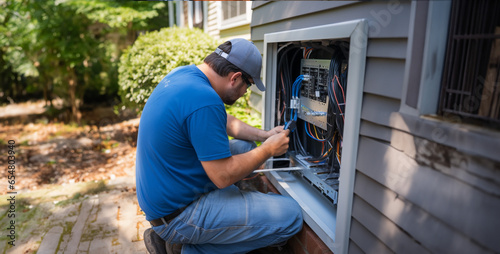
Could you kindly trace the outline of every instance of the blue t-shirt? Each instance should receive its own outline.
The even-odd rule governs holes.
[[[146,220],[152,220],[165,216],[197,199],[202,194],[217,188],[208,177],[200,161],[210,161],[230,157],[229,143],[226,130],[227,116],[224,105],[221,99],[211,86],[207,77],[194,65],[177,68],[168,74],[157,86],[147,101],[141,116],[138,135],[136,158],[136,186],[139,205],[146,215]]]

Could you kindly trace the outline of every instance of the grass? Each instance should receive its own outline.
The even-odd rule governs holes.
[[[40,235],[47,231],[55,222],[48,219],[62,207],[77,203],[82,201],[90,195],[94,195],[109,190],[104,180],[96,181],[75,184],[70,186],[57,186],[55,185],[45,189],[26,193],[21,193],[15,196],[15,218],[8,218],[10,204],[8,200],[10,195],[6,195],[0,196],[0,225],[10,225],[10,220],[15,220],[16,242],[17,243],[24,239],[28,239],[35,235]],[[68,222],[63,225],[64,233],[70,233],[74,223]],[[6,233],[0,236],[0,242],[5,243],[11,240]],[[10,245],[6,244],[4,249],[10,249]]]
[[[84,198],[89,195],[94,195],[108,190],[108,188],[106,185],[104,180],[99,180],[101,181],[94,181],[86,183],[84,187],[78,192],[74,193],[71,198],[57,202],[55,206],[59,206],[63,207],[74,203],[79,202]]]

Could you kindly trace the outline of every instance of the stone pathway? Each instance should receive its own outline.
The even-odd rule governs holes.
[[[34,234],[28,239],[19,239],[20,244],[12,248],[7,249],[6,253],[26,253],[49,254],[109,253],[147,253],[143,239],[143,232],[150,227],[139,207],[137,201],[135,191],[127,191],[135,186],[134,177],[124,177],[111,180],[107,183],[108,191],[87,197],[83,201],[68,205],[52,211],[45,228],[46,232],[39,232]],[[4,243],[0,248],[6,248]]]
[[[135,177],[131,175],[107,181],[104,187],[94,182],[68,184],[63,186],[55,186],[34,192],[28,192],[18,195],[17,200],[19,204],[16,216],[16,246],[12,247],[7,244],[8,240],[5,236],[0,235],[0,253],[17,254],[35,253],[40,254],[103,254],[114,253],[118,254],[139,253],[147,253],[144,243],[143,236],[144,231],[150,227],[137,202],[135,187]],[[283,248],[274,248],[268,247],[253,251],[248,254],[285,254],[294,253],[288,245]],[[0,225],[7,225],[9,219],[4,216],[0,221]],[[94,195],[84,195],[90,189],[97,189]],[[6,214],[7,209],[4,204],[0,209],[0,214]],[[24,201],[35,205],[21,206]],[[8,198],[5,196],[1,196],[0,201]],[[79,196],[74,194],[80,194],[85,196]]]

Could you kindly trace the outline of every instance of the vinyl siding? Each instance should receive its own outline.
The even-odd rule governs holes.
[[[220,30],[220,35],[221,39],[225,40],[229,40],[233,38],[242,38],[250,40],[250,24],[247,24],[239,26],[230,28],[222,30]]]
[[[487,253],[500,252],[500,242],[496,233],[500,227],[500,157],[500,135],[498,131],[487,131],[456,123],[445,123],[430,117],[408,116],[399,113],[405,80],[405,67],[413,59],[407,59],[409,31],[412,3],[405,1],[395,5],[390,2],[351,2],[309,1],[291,2],[280,1],[276,2],[254,2],[251,29],[252,40],[263,53],[264,34],[366,18],[369,22],[368,44],[361,116],[360,135],[353,198],[349,253]],[[423,52],[412,52],[411,56],[417,58]],[[417,49],[420,45],[412,45]]]
[[[219,22],[219,18],[221,14],[219,14],[219,6],[217,2],[209,1],[211,2],[208,2],[207,33],[213,37],[217,39],[221,38],[220,37],[219,28],[220,25]]]

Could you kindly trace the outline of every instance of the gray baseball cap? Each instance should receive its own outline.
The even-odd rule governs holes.
[[[260,91],[265,91],[265,87],[260,78],[262,63],[262,58],[260,53],[255,45],[251,42],[245,39],[239,38],[229,40],[231,43],[231,50],[229,54],[224,52],[219,48],[216,49],[215,52],[246,73],[249,74]]]

